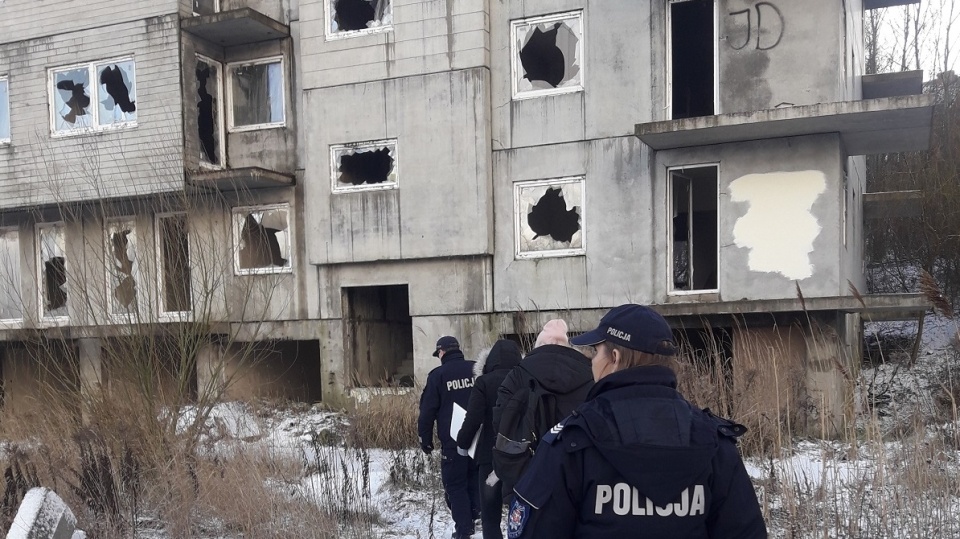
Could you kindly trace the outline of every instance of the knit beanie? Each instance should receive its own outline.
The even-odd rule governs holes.
[[[569,346],[569,342],[567,334],[568,325],[561,319],[549,320],[545,325],[543,329],[539,334],[534,347],[539,347],[546,344],[553,344],[565,346]]]

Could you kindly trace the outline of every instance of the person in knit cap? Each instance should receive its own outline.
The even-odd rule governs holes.
[[[571,346],[567,334],[567,323],[561,319],[547,321],[538,336],[534,348],[506,377],[498,390],[497,404],[494,410],[493,426],[498,435],[494,443],[493,458],[494,471],[503,483],[504,499],[508,504],[514,487],[542,436],[584,401],[593,384],[590,360]],[[525,420],[519,422],[525,432],[510,432],[518,422],[514,420],[518,410],[526,414]]]
[[[502,484],[493,472],[492,461],[492,450],[496,433],[492,427],[493,410],[496,404],[498,389],[509,372],[520,363],[522,356],[521,348],[513,341],[502,339],[497,341],[485,356],[479,357],[474,366],[475,381],[468,405],[465,419],[457,437],[457,444],[461,454],[466,454],[479,430],[479,437],[473,458],[479,466],[481,523],[483,539],[503,539],[500,526],[502,515],[502,498],[508,494],[501,491]]]

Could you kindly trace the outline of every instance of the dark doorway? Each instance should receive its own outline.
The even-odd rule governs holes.
[[[718,168],[714,166],[670,170],[672,205],[671,236],[673,243],[671,264],[672,290],[679,291],[718,290],[718,256]]]
[[[370,387],[413,386],[413,331],[409,305],[409,294],[407,285],[385,286],[353,287],[343,289],[344,315],[344,354],[347,359],[348,374],[352,387]]]
[[[670,61],[672,92],[672,119],[678,119],[715,114],[715,64],[716,48],[714,0],[684,0],[670,3]]]

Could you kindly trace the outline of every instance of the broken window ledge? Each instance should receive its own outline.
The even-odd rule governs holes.
[[[585,256],[586,252],[585,247],[574,249],[562,249],[546,251],[527,251],[515,253],[515,260],[522,260],[567,257],[580,256]]]
[[[259,276],[268,275],[289,274],[293,273],[292,263],[291,266],[262,268],[243,268],[235,267],[235,276]]]
[[[117,123],[100,126],[83,127],[67,130],[51,130],[51,138],[65,138],[101,134],[128,129],[133,129],[138,127],[138,121]]]
[[[908,151],[921,151],[929,148],[932,123],[933,95],[914,95],[897,97],[824,103],[768,109],[764,110],[643,123],[635,125],[635,135],[655,151],[720,144],[810,135],[839,133],[848,155],[867,155]]]
[[[667,303],[678,302],[719,301],[720,297],[719,289],[697,289],[695,290],[670,290],[667,295]]]
[[[332,187],[332,192],[336,194],[351,193],[362,192],[395,190],[400,189],[397,181],[379,184],[366,184],[358,186],[353,186],[345,187],[338,184]]]
[[[393,31],[393,24],[388,24],[386,25],[376,26],[358,30],[339,31],[333,32],[328,31],[325,35],[325,41],[333,41],[363,36],[379,34]],[[327,22],[327,29],[331,25]]]
[[[189,322],[193,321],[193,311],[162,311],[158,313],[158,318],[159,322],[167,323],[176,322]]]
[[[555,88],[532,90],[524,91],[516,90],[514,91],[513,100],[518,101],[543,97],[570,94],[584,91],[583,84],[579,85],[561,88]]]
[[[255,131],[264,130],[286,128],[286,121],[283,122],[265,124],[258,124],[238,126],[228,126],[228,132],[233,133]]]

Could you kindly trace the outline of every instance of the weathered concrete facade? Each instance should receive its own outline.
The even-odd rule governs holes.
[[[409,385],[436,365],[429,354],[438,335],[456,334],[471,355],[501,335],[533,333],[549,316],[565,316],[574,330],[588,328],[605,309],[629,301],[656,305],[682,332],[705,322],[728,331],[734,372],[763,362],[749,344],[783,338],[790,360],[806,369],[807,393],[830,422],[843,416],[848,397],[842,370],[855,364],[861,314],[903,316],[923,308],[918,298],[856,298],[851,286],[863,294],[862,240],[865,154],[921,148],[929,131],[930,103],[921,96],[889,95],[862,101],[862,2],[710,0],[607,1],[585,0],[258,0],[154,2],[133,9],[108,0],[85,4],[7,0],[0,8],[0,82],[9,86],[10,143],[0,142],[0,224],[17,294],[0,333],[10,348],[25,340],[23,329],[53,329],[76,346],[86,373],[96,373],[108,339],[145,321],[155,328],[188,320],[210,322],[211,337],[198,354],[197,385],[235,381],[232,394],[259,393],[341,401],[358,387]],[[90,97],[93,125],[77,130],[78,97]],[[120,71],[125,93],[100,81]],[[264,357],[244,374],[245,356]]]

